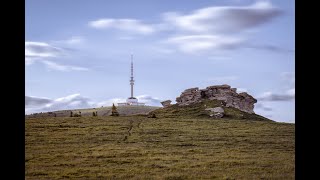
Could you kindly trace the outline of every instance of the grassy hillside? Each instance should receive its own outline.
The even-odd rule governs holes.
[[[152,111],[157,117],[162,118],[203,118],[207,119],[208,117],[208,111],[205,111],[206,108],[212,108],[221,106],[221,101],[215,100],[206,100],[199,103],[189,104],[191,105],[185,106],[179,106],[175,104],[166,108],[160,108],[153,111]],[[262,120],[271,121],[271,120],[259,115],[255,114],[251,114],[244,112],[232,107],[223,107],[224,111],[225,111],[225,115],[224,119],[229,120],[233,119],[244,120],[255,120],[260,121]]]
[[[160,108],[161,107],[151,106],[117,106],[117,109],[120,115],[126,116],[129,115],[142,114],[146,114],[156,109]],[[98,111],[98,116],[107,116],[111,115],[111,108],[113,107],[109,106],[111,107],[105,107],[86,109],[81,109],[71,110],[75,113],[78,113],[76,112],[81,111],[82,116],[92,116],[92,112]]]
[[[107,116],[111,115],[111,106],[107,107],[91,108],[85,109],[78,109],[68,110],[64,110],[49,112],[40,113],[33,115],[29,115],[25,116],[28,118],[33,117],[51,117],[55,116],[52,114],[55,113],[57,117],[69,117],[71,110],[75,115],[75,113],[79,113],[80,110],[82,116],[92,116],[93,111],[98,113],[98,116]],[[117,109],[120,115],[125,116],[129,115],[142,114],[146,114],[156,109],[160,108],[161,107],[153,106],[117,106]]]
[[[295,163],[295,124],[278,123],[270,121],[232,120],[214,120],[202,118],[148,118],[141,116],[115,117],[105,116],[103,117],[89,117],[73,118],[69,117],[35,118],[26,119],[25,142],[25,151],[26,179],[67,179],[71,178],[84,179],[190,179],[294,179]]]

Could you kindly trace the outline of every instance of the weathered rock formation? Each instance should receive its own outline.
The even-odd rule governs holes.
[[[167,101],[163,101],[160,103],[164,106],[162,107],[166,107],[170,106],[172,101],[170,100],[165,100]]]
[[[210,86],[205,89],[194,88],[186,89],[180,96],[176,98],[176,101],[179,106],[188,105],[192,103],[201,102],[201,101],[206,99],[213,100],[220,100],[224,103],[221,105],[228,107],[233,107],[245,112],[252,113],[254,113],[253,108],[254,110],[254,104],[258,101],[250,95],[248,93],[244,92],[238,94],[236,91],[237,90],[236,88],[232,88],[228,85],[217,85],[215,86]]]
[[[209,116],[210,114],[210,117],[218,118],[222,118],[223,117],[225,113],[223,108],[221,107],[217,107],[213,108],[207,108],[204,110],[209,111],[210,111]]]

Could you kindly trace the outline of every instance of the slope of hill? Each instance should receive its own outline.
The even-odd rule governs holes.
[[[103,117],[65,117],[31,118],[26,121],[25,140],[25,153],[26,179],[150,179],[295,179],[295,124],[278,123],[269,121],[218,120],[199,118],[149,118],[142,116],[123,116],[115,117],[105,116]]]
[[[83,116],[92,116],[92,112],[97,112],[99,117],[100,116],[109,116],[111,113],[111,106],[107,107],[93,108],[83,109],[63,110],[56,111],[50,112],[38,113],[30,115],[26,115],[27,118],[42,117],[55,117],[53,116],[60,117],[69,117],[72,110],[73,114],[81,112],[82,117]],[[147,114],[151,111],[159,108],[161,107],[153,106],[117,106],[117,109],[120,115],[125,116],[129,115],[142,114]]]
[[[162,118],[210,118],[208,114],[208,111],[205,111],[206,108],[210,108],[219,107],[221,106],[222,101],[214,100],[205,100],[203,101],[198,103],[194,103],[186,106],[179,106],[176,104],[174,104],[168,107],[164,108],[160,108],[153,111],[152,111],[157,117]],[[271,120],[262,116],[255,114],[250,114],[246,112],[241,111],[238,109],[231,107],[223,107],[223,108],[225,112],[225,117],[222,119],[235,119],[242,120],[240,119],[246,120],[271,121]]]

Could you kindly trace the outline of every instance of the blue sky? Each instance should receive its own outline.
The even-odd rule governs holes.
[[[286,122],[295,122],[295,20],[294,1],[285,0],[277,1],[228,0],[224,1],[205,0],[193,1],[149,1],[145,0],[127,1],[100,0],[88,1],[82,0],[56,1],[42,0],[31,0],[26,2],[25,54],[26,64],[26,113],[57,110],[61,109],[105,106],[125,100],[130,94],[129,78],[130,74],[130,53],[134,55],[135,81],[135,95],[142,102],[152,105],[160,105],[160,101],[169,99],[175,102],[175,98],[185,89],[193,87],[204,88],[211,85],[228,84],[254,96],[258,101],[254,110],[257,113],[277,121]]]

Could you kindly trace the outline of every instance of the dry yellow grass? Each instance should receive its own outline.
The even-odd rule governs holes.
[[[86,117],[76,118],[66,117],[26,119],[25,146],[26,179],[141,179],[294,179],[295,165],[295,128],[294,124],[277,123],[269,121],[224,120],[169,118],[155,119],[141,116],[129,117]]]

